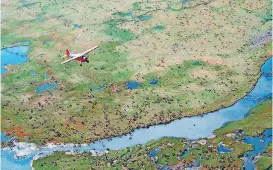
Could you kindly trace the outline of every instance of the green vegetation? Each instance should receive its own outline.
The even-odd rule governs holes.
[[[51,156],[34,161],[33,168],[42,169],[59,169],[63,168],[74,169],[72,168],[81,169],[119,169],[123,168],[136,169],[156,169],[156,164],[159,164],[169,166],[180,166],[181,168],[186,167],[195,160],[198,160],[203,168],[213,169],[220,168],[226,169],[227,168],[240,168],[243,166],[241,158],[243,157],[246,152],[252,150],[252,145],[244,144],[242,138],[244,136],[237,136],[237,139],[233,137],[229,133],[242,130],[248,135],[249,127],[242,124],[246,120],[248,125],[253,127],[251,131],[258,132],[250,134],[261,134],[265,129],[272,128],[272,126],[265,126],[262,124],[268,124],[272,119],[265,119],[265,116],[270,116],[272,111],[272,99],[267,99],[251,109],[248,116],[244,119],[239,121],[235,121],[224,126],[216,130],[215,132],[217,136],[205,140],[204,144],[194,141],[190,141],[180,138],[160,138],[162,139],[152,141],[144,145],[138,145],[122,150],[110,151],[100,156],[93,156],[89,153],[71,155],[67,155],[61,152],[55,153]],[[265,169],[271,166],[271,157],[267,156],[262,156],[257,162],[257,167],[260,169]],[[220,142],[224,144],[228,148],[233,151],[230,153],[218,153],[217,148]],[[149,157],[149,154],[156,149],[160,149],[159,153],[153,158]],[[272,151],[272,144],[271,147],[269,146],[266,152]],[[226,131],[233,125],[232,131]],[[188,154],[184,154],[186,150],[190,150]]]
[[[128,11],[127,13],[125,12],[114,12],[116,13],[111,14],[115,16],[116,15],[121,17],[125,17],[129,15]]]
[[[266,170],[270,168],[272,168],[272,157],[266,156],[264,156],[260,158],[259,159],[256,163],[257,167],[258,170]]]
[[[261,154],[261,157],[257,160],[256,164],[256,168],[259,170],[269,170],[269,169],[271,170],[272,168],[272,142],[267,148],[265,152]]]
[[[146,154],[140,154],[145,152],[146,149],[141,146],[135,146],[128,149],[130,150],[111,151],[107,154],[97,157],[91,155],[90,153],[86,153],[81,155],[67,155],[62,152],[58,152],[51,156],[44,158],[41,160],[34,161],[33,167],[42,170],[49,170],[47,169],[56,170],[65,167],[69,169],[107,169],[121,169],[126,167],[132,169],[139,169],[140,167],[144,169],[155,169],[154,163],[148,158]],[[123,162],[126,161],[126,164]]]
[[[272,121],[271,123],[272,117],[272,116],[271,100],[268,100],[251,110],[248,116],[242,120],[234,122],[228,123],[227,125],[220,129],[216,129],[215,134],[218,136],[225,134],[234,132],[239,129],[243,129],[245,133],[245,135],[251,136],[255,136],[262,133],[264,130],[272,127]],[[253,130],[254,128],[255,130],[255,131]]]
[[[2,106],[1,131],[18,136],[20,141],[25,141],[43,145],[49,142],[58,143],[89,143],[96,140],[129,132],[136,128],[170,121],[181,117],[201,114],[230,105],[250,91],[260,74],[260,67],[270,55],[272,45],[268,33],[271,29],[271,22],[263,22],[265,17],[269,18],[271,11],[268,0],[246,2],[242,1],[236,1],[229,3],[219,0],[200,1],[192,0],[183,3],[179,0],[169,1],[161,0],[157,1],[133,0],[108,1],[104,0],[93,2],[86,0],[81,1],[61,0],[57,2],[48,0],[31,2],[25,1],[10,0],[2,3],[2,33],[1,42],[4,47],[26,40],[30,41],[29,62],[21,65],[7,66],[10,70],[2,76]],[[66,48],[76,52],[82,52],[96,44],[100,47],[88,55],[90,63],[84,63],[82,67],[76,62],[71,62],[64,65],[60,64]],[[52,89],[39,95],[35,93],[36,88],[43,83],[52,83],[56,81],[58,85],[56,89]],[[129,81],[136,81],[142,84],[135,90],[128,90],[125,84]],[[149,82],[155,79],[159,82],[155,85],[150,85]],[[163,158],[161,164],[167,163],[167,159]],[[31,72],[36,72],[37,76],[31,76]],[[49,77],[42,77],[44,73],[48,73]],[[89,90],[105,86],[100,90]],[[80,28],[75,28],[75,24],[80,25]],[[265,123],[263,128],[269,126]],[[175,164],[177,160],[170,161]]]
[[[122,29],[118,28],[119,23],[121,23],[125,21],[126,20],[121,19],[117,20],[112,20],[114,19],[107,21],[105,22],[106,28],[105,33],[110,36],[114,38],[117,38],[120,42],[121,43],[122,43],[135,39],[135,35],[132,32],[125,29]]]

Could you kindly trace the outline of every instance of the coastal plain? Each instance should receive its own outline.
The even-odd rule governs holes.
[[[52,155],[47,157],[34,160],[33,167],[36,169],[50,169],[55,170],[64,168],[67,169],[118,169],[157,169],[176,170],[189,168],[206,170],[209,169],[240,169],[243,167],[248,170],[256,169],[261,170],[272,169],[272,97],[261,102],[256,107],[252,108],[246,118],[242,120],[231,122],[220,128],[214,131],[215,136],[208,138],[204,138],[196,140],[189,140],[182,138],[163,138],[151,141],[144,145],[138,145],[119,150],[115,150],[100,154],[94,154],[87,152],[82,154],[70,152],[56,152]],[[248,143],[246,138],[252,139],[260,141],[253,144]],[[257,163],[251,167],[247,166],[247,163],[252,161]],[[271,132],[267,135],[265,131]],[[253,149],[255,154],[251,155]],[[260,150],[259,148],[265,148]]]
[[[8,71],[2,75],[1,102],[2,111],[1,124],[1,131],[11,136],[17,136],[19,141],[24,141],[41,145],[49,143],[90,143],[97,140],[127,133],[137,128],[168,122],[180,118],[198,115],[231,105],[244,96],[252,89],[260,75],[260,66],[272,55],[271,26],[271,0],[241,0],[235,1],[227,0],[179,1],[155,0],[141,1],[129,0],[109,1],[103,0],[91,2],[86,0],[78,1],[66,0],[54,1],[2,0],[2,48],[24,44],[29,46],[28,62],[20,65],[5,65]],[[76,62],[61,65],[63,55],[66,49],[77,52],[84,51],[96,44],[100,47],[88,55],[90,63],[84,63],[82,67]],[[40,93],[36,89],[45,84],[55,84],[57,85]]]

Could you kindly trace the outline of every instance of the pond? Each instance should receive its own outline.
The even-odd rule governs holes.
[[[49,90],[50,89],[55,89],[57,86],[57,84],[55,83],[50,84],[52,83],[45,83],[47,84],[42,84],[38,87],[36,89],[36,93],[39,94],[40,94]]]
[[[140,87],[140,83],[135,81],[129,81],[128,83],[127,81],[126,88],[131,90],[136,89],[139,85]]]
[[[10,47],[1,49],[1,74],[7,73],[9,71],[4,67],[7,65],[22,64],[28,61],[27,52],[29,51],[29,47],[27,46],[13,46],[15,47]]]

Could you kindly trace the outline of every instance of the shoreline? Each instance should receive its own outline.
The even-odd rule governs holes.
[[[204,111],[200,113],[194,114],[196,115],[188,116],[188,115],[172,119],[164,121],[159,123],[155,123],[149,124],[145,126],[141,127],[136,127],[131,130],[130,131],[115,135],[114,135],[107,137],[102,137],[90,142],[91,143],[52,143],[50,142],[45,145],[39,145],[35,143],[31,143],[34,144],[39,148],[47,147],[47,145],[55,145],[59,146],[66,145],[70,146],[73,145],[89,145],[98,141],[103,140],[111,141],[114,138],[118,137],[129,136],[134,132],[137,130],[142,129],[147,129],[153,126],[163,125],[167,125],[175,121],[176,121],[180,120],[184,118],[201,117],[208,114],[219,111],[219,110],[227,108],[233,106],[237,102],[247,96],[255,88],[258,81],[262,76],[262,73],[260,69],[259,75],[254,84],[248,92],[243,96],[238,98],[239,99],[234,99],[230,101],[227,101],[226,104],[222,104],[222,107],[218,107],[218,109],[214,109],[210,111]],[[259,68],[261,69],[262,65],[269,60],[272,56],[271,57],[267,58]],[[29,142],[23,141],[17,141],[20,142],[27,143]],[[225,124],[229,122],[227,122],[221,126],[221,127],[225,125]],[[0,149],[4,149],[0,146],[0,148]],[[192,139],[189,139],[185,138],[185,139],[190,140]],[[208,109],[203,109],[206,110],[210,110]]]
[[[252,137],[253,136],[249,134],[245,132],[247,131],[240,132],[240,129],[236,129],[236,131],[228,132],[222,134],[224,136],[231,137],[237,141],[235,137],[237,135],[242,135],[241,138],[250,137]],[[206,137],[202,138],[200,138],[196,140],[190,140],[186,142],[189,143],[190,146],[192,146],[192,144],[198,143],[202,145],[207,145],[205,144],[212,138]],[[266,127],[258,133],[254,135],[256,137],[262,137],[264,133],[272,128],[272,126],[270,127]],[[153,141],[149,141],[148,143],[142,144],[141,143],[141,148],[149,148],[150,144],[154,142],[160,141],[163,138]],[[256,107],[260,108],[262,102],[263,104],[265,100],[268,102],[265,103],[271,103],[272,100],[270,99],[265,99],[261,101],[260,101],[254,106],[252,108]],[[67,155],[67,153],[62,151],[57,151],[53,153],[55,154],[58,153],[62,153],[66,155]],[[256,111],[255,113],[256,115],[253,119],[253,115],[251,121],[255,120],[255,117],[259,115],[256,114],[259,114],[259,111]],[[186,141],[186,139],[182,137],[182,138],[179,137],[176,139],[181,140],[182,144],[185,139]],[[227,145],[226,145],[221,142],[217,142],[219,147],[219,144],[221,144],[230,148],[228,143]],[[221,135],[220,136],[216,136],[212,137],[213,138],[221,138]],[[138,145],[133,145],[135,146],[130,146],[130,148],[133,147],[138,147]],[[84,154],[88,154],[88,151],[85,151]],[[165,139],[170,139],[173,137],[168,137]],[[249,152],[253,150],[253,147],[252,149],[247,151],[248,152]],[[126,150],[127,149],[122,149],[118,151],[121,151],[122,153],[122,150]],[[232,149],[236,147],[232,145]],[[221,151],[217,151],[217,152],[221,154]],[[81,156],[81,153],[77,153],[80,154],[77,156]],[[241,160],[245,157],[242,157]],[[211,144],[210,142],[207,144]],[[150,152],[151,154],[151,150],[149,150]],[[240,133],[238,134],[237,134],[238,132]],[[164,138],[163,141],[165,141]],[[112,152],[115,153],[115,151]],[[220,129],[222,128],[221,126]],[[269,112],[268,114],[270,114]],[[240,121],[239,119],[238,121]],[[216,128],[215,130],[217,130]],[[243,143],[245,143],[244,141]]]
[[[32,159],[30,164],[31,170],[35,170],[34,166],[33,168],[33,163],[34,159]]]
[[[137,130],[138,129],[134,129],[134,130],[128,133],[125,133],[125,135],[119,135],[119,138],[117,137],[101,138],[104,139],[100,141],[98,140],[94,141],[96,142],[90,142],[89,145],[85,143],[86,144],[77,144],[69,143],[71,144],[65,143],[60,143],[56,144],[52,143],[46,143],[48,144],[42,146],[38,146],[34,144],[36,148],[33,152],[33,149],[32,152],[28,152],[30,148],[24,147],[23,143],[25,142],[18,143],[22,145],[23,151],[19,149],[19,155],[22,159],[26,158],[27,159],[32,158],[30,161],[36,156],[39,156],[39,154],[45,154],[49,152],[47,151],[54,152],[63,152],[61,151],[67,152],[73,150],[80,153],[83,152],[92,152],[90,151],[98,152],[112,150],[117,150],[127,148],[131,146],[137,145],[141,145],[145,144],[150,141],[156,140],[157,138],[150,139],[143,141],[139,141],[131,143],[129,141],[128,145],[116,146],[119,148],[112,147],[110,141],[113,139],[118,141],[118,140],[124,136],[128,136],[133,132]],[[193,139],[186,137],[181,136],[180,138],[184,138],[186,140],[195,141],[193,140],[197,141],[201,139],[208,139],[214,136],[215,137],[214,130],[222,127],[226,124],[224,123],[221,125],[215,125],[218,127],[213,127],[211,136],[210,134],[204,134],[208,136],[202,137],[193,137]],[[252,87],[251,91],[250,91],[230,106],[235,105],[235,103],[239,101],[252,92],[255,87],[257,87],[259,81],[261,77],[262,75],[263,77],[262,70],[262,66],[270,59],[273,57],[269,57],[260,67],[259,78],[254,82],[256,82]],[[244,119],[244,118],[247,113],[243,113],[243,117],[239,117],[234,120],[239,120]],[[266,98],[268,97],[267,93],[263,93],[260,95],[264,96],[262,101]],[[256,101],[254,105],[255,107],[261,100],[253,100]],[[230,120],[225,120],[224,122],[228,122],[235,121],[232,119],[228,119]],[[197,115],[195,116],[191,116],[191,118],[194,117],[204,117],[201,115]],[[165,136],[163,135],[159,138],[166,137],[177,137],[175,136]],[[210,113],[214,113],[215,111],[213,112],[208,112],[204,114],[207,115]],[[12,147],[8,147],[10,151],[11,150],[15,148]],[[124,138],[124,140],[130,141],[130,139]],[[16,152],[13,159],[15,159],[17,154]],[[31,165],[30,164],[31,162],[28,163],[29,169]],[[223,107],[219,109],[218,110],[226,108],[227,107]],[[27,145],[32,144],[30,143],[24,143]],[[55,150],[53,149],[50,150],[50,148],[56,148]],[[72,148],[64,148],[70,146]],[[165,125],[171,123],[164,123]],[[180,118],[179,119],[179,120],[183,118],[186,118],[184,117]],[[85,146],[88,146],[85,148],[83,148]],[[58,148],[56,147],[61,147],[62,148]],[[77,147],[77,146],[80,148],[74,148]],[[209,133],[211,133],[210,131],[209,129]],[[250,106],[253,107],[253,105]],[[172,122],[176,120],[171,121]],[[84,146],[80,147],[78,146]],[[144,129],[146,128],[141,128]]]
[[[164,119],[166,120],[161,121],[157,118],[156,120],[151,123],[147,122],[142,124],[141,122],[138,122],[135,127],[131,127],[133,128],[127,130],[123,130],[123,132],[114,134],[114,135],[105,136],[101,136],[87,142],[88,143],[93,143],[100,140],[105,139],[110,140],[113,138],[120,136],[128,136],[136,130],[141,129],[147,129],[153,126],[160,125],[166,125],[171,123],[177,120],[181,120],[183,118],[189,118],[199,116],[203,116],[213,112],[219,111],[221,109],[227,108],[233,106],[236,102],[240,100],[246,96],[255,88],[257,83],[259,79],[262,75],[261,68],[264,63],[272,57],[271,51],[267,51],[261,58],[262,59],[266,59],[262,62],[258,62],[256,67],[260,69],[257,75],[255,75],[255,78],[251,79],[252,85],[249,86],[249,90],[245,91],[247,92],[242,92],[242,91],[243,87],[241,87],[239,91],[241,92],[238,96],[238,94],[232,95],[231,96],[229,100],[225,99],[225,101],[223,98],[221,103],[220,103],[216,101],[215,104],[209,104],[212,106],[207,106],[206,108],[192,111],[181,112],[172,117],[168,117]],[[38,147],[42,147],[45,145],[37,144],[34,140],[33,144],[34,142]],[[27,45],[13,45],[15,46],[11,46],[12,49],[12,47],[21,46],[29,46]],[[86,144],[86,142],[80,141],[79,145],[80,144]],[[28,142],[26,141],[19,141],[22,142]],[[7,48],[11,48],[9,47],[4,47]],[[16,42],[19,43],[21,42]]]
[[[20,45],[20,43],[19,41],[17,46],[17,44],[15,45],[11,45],[13,46],[1,48],[1,53],[2,55],[2,50],[4,50],[10,48],[12,49],[13,48],[28,47],[28,49],[26,53],[22,54],[23,56],[24,54],[27,59],[25,62],[18,63],[14,64],[15,63],[11,64],[10,63],[8,64],[3,65],[3,68],[1,65],[1,69],[5,69],[5,72],[2,72],[1,70],[1,78],[3,78],[3,76],[9,74],[9,69],[14,67],[15,66],[19,64],[23,64],[30,61],[29,59],[30,59],[28,55],[30,49],[29,45],[25,44]]]
[[[233,106],[234,104],[248,95],[256,86],[258,81],[261,77],[262,75],[261,70],[258,78],[255,82],[255,83],[249,92],[245,95],[234,102],[232,102],[232,104],[209,112],[205,112],[205,113],[192,116],[186,116],[166,122],[155,124],[154,125],[152,124],[144,127],[140,127],[136,128],[131,131],[123,133],[124,134],[109,137],[103,138],[98,139],[93,141],[89,143],[48,143],[45,145],[38,145],[34,143],[22,142],[20,143],[32,144],[34,144],[36,147],[36,151],[39,151],[40,148],[46,148],[65,147],[76,147],[87,146],[92,144],[101,140],[105,140],[110,141],[114,139],[112,138],[116,138],[126,136],[130,136],[130,134],[139,129],[147,129],[153,126],[164,125],[170,124],[171,122],[180,120],[183,118],[201,117],[204,115],[206,115],[220,110],[221,109],[222,109]],[[3,149],[12,148],[8,146],[6,146],[2,148],[2,144],[1,146],[1,150]],[[184,139],[189,140],[197,140],[195,139],[191,139],[184,137]],[[225,126],[225,125],[230,122],[225,122],[221,127]],[[264,63],[268,61],[271,57],[270,57],[266,59]],[[215,135],[213,131],[213,135],[211,136]],[[108,148],[105,149],[108,150]],[[264,100],[267,98],[263,99]],[[201,139],[200,137],[199,139]],[[19,143],[21,142],[17,142]],[[25,156],[27,156],[26,154]]]
[[[89,153],[93,156],[101,156],[108,153],[108,151],[107,149],[103,151],[87,150],[89,151],[71,151],[71,149],[66,149],[68,150],[54,151],[49,151],[48,153],[44,153],[40,152],[41,153],[36,153],[33,157],[30,164],[31,169],[34,170],[33,165],[33,161],[47,157],[52,155],[56,152],[64,152],[66,155],[73,154],[71,155],[76,154]],[[191,143],[198,143],[202,141],[203,140],[207,142],[210,139],[216,138],[218,136],[214,135],[213,136],[200,138],[198,139],[188,139],[183,137],[180,138],[183,139]],[[75,147],[72,145],[79,145],[78,147],[80,147],[84,144],[81,145],[82,144],[51,144],[51,147],[44,147],[47,148],[64,147]],[[262,136],[265,131],[269,129],[265,129],[265,130],[255,135],[255,136],[247,135],[245,136],[253,137]],[[126,148],[116,149],[112,149],[112,151],[126,149],[127,147]],[[176,138],[181,139],[179,138],[181,137],[166,137],[169,138]],[[14,158],[16,159],[20,159],[25,157],[29,155],[27,155],[20,158]],[[139,145],[145,145],[148,143],[143,143],[145,144],[136,144]],[[233,134],[234,134],[234,132],[230,133]],[[39,151],[39,149],[37,148],[38,150],[36,151]],[[150,142],[154,140],[149,141]],[[135,146],[137,145],[132,145]],[[220,128],[222,128],[221,126]],[[162,138],[164,138],[163,136]],[[252,151],[251,149],[250,151]],[[244,158],[243,156],[242,158]]]
[[[12,43],[14,45],[3,46],[2,45],[1,50],[8,48],[11,48],[21,46],[29,46],[30,41],[26,40],[21,41]]]
[[[14,45],[1,48],[1,50],[3,50],[7,48],[13,48],[23,46],[28,46],[29,48],[29,45],[25,44],[20,45],[19,43],[18,45]]]

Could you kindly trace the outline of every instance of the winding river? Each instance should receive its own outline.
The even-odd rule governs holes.
[[[111,139],[105,139],[97,141],[87,145],[75,145],[71,144],[61,145],[49,145],[41,147],[36,147],[35,144],[25,143],[20,142],[16,144],[18,146],[11,148],[5,148],[1,149],[1,165],[4,170],[29,170],[32,159],[38,155],[45,155],[55,151],[89,151],[93,150],[98,151],[104,151],[108,149],[112,150],[125,148],[137,144],[144,144],[151,140],[158,139],[165,136],[172,137],[182,137],[190,139],[197,139],[212,136],[215,129],[219,128],[228,122],[243,119],[250,109],[262,100],[271,96],[272,84],[272,57],[264,63],[261,69],[262,74],[257,83],[250,93],[229,107],[205,114],[202,116],[197,116],[176,120],[164,125],[157,125],[146,128],[140,128],[130,133],[130,135],[124,135],[119,137],[115,137]],[[27,155],[24,158],[15,159],[15,156]]]

